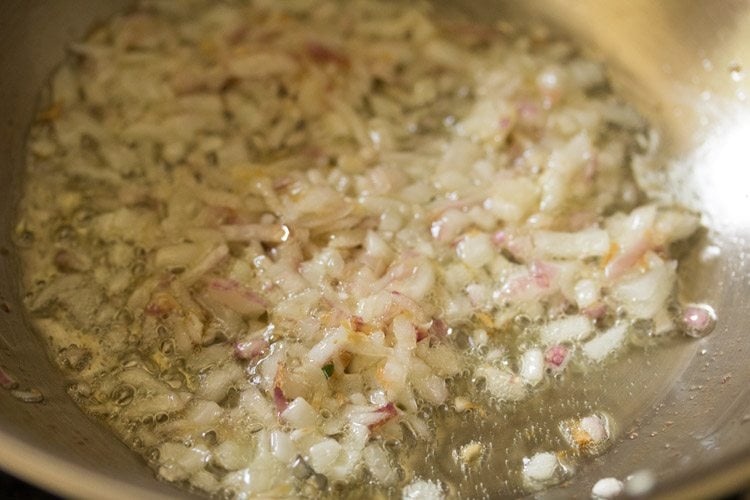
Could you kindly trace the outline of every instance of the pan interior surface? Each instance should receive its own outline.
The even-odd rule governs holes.
[[[742,160],[750,155],[750,120],[744,64],[750,64],[750,7],[741,1],[684,3],[678,0],[655,3],[644,0],[628,2],[585,0],[572,5],[561,0],[518,3],[481,0],[460,7],[473,15],[528,23],[528,19],[539,19],[569,35],[611,67],[614,83],[662,132],[665,168],[663,180],[683,203],[703,213],[706,230],[686,254],[680,277],[684,301],[713,304],[720,319],[714,332],[705,339],[675,342],[664,348],[631,351],[626,359],[614,364],[598,379],[589,378],[552,400],[542,397],[532,405],[545,411],[534,427],[528,410],[507,413],[501,421],[474,420],[446,430],[424,466],[427,473],[456,475],[448,443],[468,439],[467,429],[493,440],[494,447],[508,452],[457,485],[469,497],[492,496],[508,479],[497,473],[547,441],[561,418],[603,409],[616,420],[618,442],[606,455],[584,463],[570,482],[541,494],[546,497],[586,497],[598,478],[612,476],[622,479],[644,470],[656,483],[656,492],[663,495],[709,494],[735,487],[748,479],[750,447],[750,397],[743,382],[750,377],[750,365],[745,362],[744,326],[749,318],[741,300],[750,286],[746,258],[750,228],[750,170]],[[36,96],[47,74],[64,56],[64,44],[83,36],[88,28],[130,3],[77,0],[53,5],[43,1],[12,1],[0,5],[0,191],[0,211],[3,215],[0,242],[0,365],[18,381],[21,389],[37,389],[45,396],[41,403],[25,403],[0,390],[0,466],[55,491],[71,496],[121,498],[181,495],[176,488],[155,480],[146,465],[97,423],[84,416],[67,395],[64,381],[49,361],[42,343],[29,329],[21,311],[17,279],[18,266],[10,239],[20,185],[25,134],[34,116]]]

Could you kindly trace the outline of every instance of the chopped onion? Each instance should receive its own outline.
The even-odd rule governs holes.
[[[632,317],[644,319],[653,318],[664,306],[674,286],[675,274],[674,263],[666,263],[652,254],[649,271],[625,281],[621,281],[612,288],[612,296],[621,303],[623,307]]]
[[[159,458],[162,465],[159,469],[159,474],[166,479],[170,481],[176,481],[184,479],[188,477],[193,473],[204,467],[209,457],[209,452],[205,448],[198,446],[190,448],[180,443],[174,443],[169,442],[162,444],[159,448]]]
[[[486,390],[495,398],[500,401],[514,401],[522,399],[527,395],[527,391],[521,379],[509,371],[491,366],[484,365],[476,369],[476,376],[480,378],[484,379]]]
[[[462,237],[457,245],[456,249],[458,257],[469,266],[476,268],[482,267],[491,261],[495,253],[490,237],[484,233],[471,233]]]
[[[371,431],[376,429],[390,420],[398,416],[398,411],[393,403],[390,402],[385,405],[372,412],[372,416],[373,420],[370,422],[365,424]]]
[[[259,338],[245,340],[234,343],[234,352],[236,358],[244,360],[250,360],[259,356],[269,347],[269,343],[265,339]]]
[[[553,345],[546,350],[544,356],[545,363],[552,371],[557,372],[563,370],[570,358],[568,348],[563,345]]]
[[[532,483],[549,483],[553,481],[558,473],[560,465],[558,460],[555,454],[548,452],[539,452],[530,457],[523,459],[523,476],[526,481]]]
[[[609,235],[606,231],[599,229],[588,229],[575,233],[567,233],[548,231],[536,231],[532,237],[535,249],[540,258],[575,259],[585,259],[591,257],[600,257],[606,254],[610,247]]]
[[[284,394],[281,388],[277,386],[273,390],[273,396],[276,409],[280,416],[288,407],[289,403]]]
[[[343,327],[327,331],[325,337],[318,343],[313,346],[309,351],[306,358],[314,365],[318,367],[325,365],[328,361],[345,347],[348,340],[348,333]]]
[[[590,319],[583,315],[572,315],[557,320],[551,321],[542,327],[540,334],[540,338],[545,345],[550,345],[573,341],[584,340],[592,333],[594,329]]]
[[[10,375],[8,375],[6,371],[0,367],[0,387],[7,390],[14,389],[16,388],[18,384]]]
[[[595,281],[590,279],[585,279],[577,281],[574,288],[576,301],[579,308],[582,309],[589,307],[599,300],[600,296],[600,289]]]
[[[228,307],[233,311],[251,316],[257,316],[263,313],[268,306],[267,301],[255,293],[235,281],[215,278],[208,283],[206,290],[206,297]]]
[[[543,379],[544,373],[544,355],[540,349],[535,348],[525,351],[521,357],[519,373],[524,382],[533,386],[539,383]]]
[[[403,488],[402,493],[402,500],[445,500],[445,495],[439,482],[435,482],[427,480],[416,480]]]
[[[504,285],[500,291],[500,297],[520,302],[542,299],[555,291],[552,287],[553,281],[557,273],[557,268],[545,263],[534,262],[527,271],[511,279]]]
[[[163,477],[216,497],[228,492],[240,498],[322,494],[356,483],[368,469],[373,488],[398,486],[405,498],[444,498],[449,487],[413,475],[408,458],[384,443],[398,442],[430,447],[440,434],[431,415],[453,410],[480,419],[549,387],[575,357],[582,366],[603,363],[623,348],[629,325],[645,319],[656,336],[681,325],[689,336],[707,334],[716,318],[708,310],[689,305],[680,321],[673,318],[676,263],[669,260],[670,243],[690,237],[700,218],[662,200],[640,204],[646,168],[655,155],[656,138],[639,116],[609,90],[602,65],[583,59],[564,41],[545,42],[535,31],[511,42],[501,27],[436,19],[420,2],[381,6],[369,1],[347,3],[345,9],[305,2],[146,1],[148,7],[114,18],[72,49],[84,64],[64,63],[51,80],[50,97],[28,137],[29,180],[15,236],[25,264],[29,312],[68,375],[76,379],[76,398],[90,413],[108,416],[117,433],[139,439]],[[508,476],[534,490],[565,478],[568,464],[562,457],[598,453],[612,440],[607,416],[597,414],[566,420],[560,429],[573,450],[533,455]],[[451,446],[463,472],[493,450],[476,441]],[[42,401],[38,390],[19,390],[15,381],[0,370],[0,385],[22,401]],[[573,385],[588,370],[565,374]]]
[[[624,490],[624,484],[615,478],[609,477],[607,478],[603,478],[597,481],[594,485],[591,492],[593,498],[605,500],[617,498]]]
[[[288,424],[295,428],[305,428],[312,427],[316,424],[317,418],[316,412],[304,398],[299,397],[287,404],[287,405],[280,415]]]
[[[220,245],[210,251],[200,260],[193,266],[187,270],[181,275],[181,279],[186,282],[190,282],[194,281],[202,276],[216,266],[220,262],[226,258],[229,254],[229,248],[225,245]]]
[[[342,451],[342,447],[335,439],[325,439],[309,448],[308,454],[310,458],[310,463],[317,473],[325,473],[330,469],[339,456]]]
[[[597,362],[600,362],[620,347],[624,340],[629,326],[621,323],[614,326],[583,344],[582,349],[583,353],[589,358]]]
[[[599,414],[591,414],[578,419],[572,419],[562,422],[560,427],[563,435],[571,447],[581,453],[593,456],[602,453],[611,442],[612,431],[609,427],[609,418]]]
[[[223,234],[228,241],[259,241],[275,243],[284,242],[288,240],[290,233],[289,228],[283,224],[271,224],[267,225],[255,224],[247,224],[245,225],[225,225],[220,228]]]
[[[384,450],[376,443],[370,443],[364,450],[363,454],[364,462],[370,473],[380,484],[387,485],[395,483],[398,479],[398,474],[391,464],[388,453]]]

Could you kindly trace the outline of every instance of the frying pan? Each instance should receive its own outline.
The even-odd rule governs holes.
[[[564,396],[565,404],[550,400],[544,404],[569,410],[587,405],[605,409],[617,419],[617,442],[606,455],[583,463],[572,481],[539,495],[546,498],[587,497],[596,479],[609,475],[622,479],[634,473],[655,480],[649,495],[679,498],[715,496],[750,483],[750,342],[747,338],[750,312],[745,300],[750,290],[750,255],[750,84],[750,2],[738,0],[628,0],[474,1],[460,2],[460,8],[483,19],[540,20],[578,40],[581,45],[610,66],[613,82],[661,130],[664,158],[657,180],[669,188],[680,202],[702,213],[705,229],[686,253],[680,274],[682,300],[713,305],[719,318],[714,332],[704,338],[678,340],[663,348],[636,350],[592,380],[586,380]],[[83,36],[89,27],[131,3],[123,0],[3,0],[0,7],[0,366],[17,380],[20,390],[36,389],[44,396],[41,402],[27,403],[0,388],[0,467],[62,495],[85,498],[151,498],[183,496],[187,493],[157,480],[144,462],[98,423],[85,416],[66,394],[66,382],[50,361],[42,340],[29,328],[21,309],[17,258],[10,237],[16,216],[15,209],[23,180],[24,138],[34,115],[36,97],[51,69],[64,58],[66,43]]]

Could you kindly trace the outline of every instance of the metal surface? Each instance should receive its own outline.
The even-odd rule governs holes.
[[[750,66],[750,3],[742,1],[628,0],[557,0],[520,2],[480,0],[461,6],[485,18],[544,19],[573,36],[611,66],[615,83],[663,132],[665,151],[665,178],[680,199],[705,214],[706,231],[690,255],[681,275],[686,300],[714,304],[719,317],[716,331],[708,337],[631,356],[589,390],[598,404],[617,416],[620,440],[608,454],[583,465],[571,482],[543,495],[549,497],[587,497],[593,483],[602,476],[624,477],[638,470],[652,470],[657,480],[655,494],[677,498],[708,496],[740,487],[750,480],[750,364],[746,361],[750,344],[745,338],[750,314],[743,300],[750,290],[749,256],[750,224],[750,79],[742,69]],[[0,364],[25,387],[37,387],[45,396],[44,403],[22,403],[0,389],[0,467],[65,495],[92,498],[138,498],[181,495],[178,490],[155,480],[143,462],[99,425],[83,415],[66,395],[64,382],[49,361],[40,341],[30,332],[20,313],[16,276],[17,266],[10,239],[20,178],[24,134],[33,116],[35,97],[47,73],[63,56],[65,42],[82,36],[88,26],[129,2],[123,1],[73,0],[69,1],[7,0],[0,3],[0,278]]]

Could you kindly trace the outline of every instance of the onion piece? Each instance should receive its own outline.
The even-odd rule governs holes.
[[[442,319],[438,318],[433,318],[427,333],[434,338],[442,339],[451,334],[452,330]]]
[[[607,305],[604,303],[595,303],[582,309],[581,312],[587,317],[593,320],[597,320],[605,316],[609,310]]]
[[[577,306],[582,309],[591,306],[599,300],[600,296],[600,288],[594,280],[590,279],[581,279],[575,283],[574,288],[575,298]]]
[[[328,472],[338,458],[342,451],[342,447],[336,440],[328,438],[330,439],[325,439],[309,448],[308,454],[310,458],[310,464],[316,472],[324,474]]]
[[[391,291],[391,304],[392,306],[389,312],[395,315],[404,312],[410,313],[418,322],[422,322],[425,318],[424,310],[420,303],[408,296],[398,291]]]
[[[226,245],[222,244],[209,251],[200,261],[180,275],[180,279],[188,283],[190,283],[198,279],[217,265],[229,255],[229,249]]]
[[[298,456],[294,442],[290,438],[289,434],[279,429],[275,429],[270,434],[270,446],[274,457],[283,463],[289,464]]]
[[[649,271],[643,274],[637,275],[627,280],[622,280],[612,287],[611,294],[633,318],[651,319],[663,308],[674,287],[676,263],[663,261],[654,254],[649,254]]]
[[[612,431],[611,431],[608,417],[603,414],[595,413],[581,418],[564,420],[560,425],[560,429],[563,436],[572,448],[587,455],[594,456],[602,453],[611,442]]]
[[[228,241],[232,241],[247,242],[258,241],[270,243],[279,243],[287,241],[290,235],[290,231],[289,227],[283,224],[247,224],[243,225],[224,225],[219,228]]]
[[[203,246],[195,243],[182,243],[178,244],[163,246],[156,251],[154,258],[154,265],[158,268],[170,268],[186,266],[198,259],[207,250]]]
[[[596,362],[600,362],[619,348],[622,344],[627,333],[628,325],[623,323],[614,326],[585,343],[582,347],[583,353],[589,358]]]
[[[398,475],[391,463],[388,452],[382,448],[375,441],[366,447],[363,452],[363,456],[364,462],[371,475],[380,483],[384,485],[390,485],[395,483],[398,479]]]
[[[259,295],[233,280],[217,278],[212,278],[208,283],[205,293],[206,297],[229,308],[234,311],[241,314],[256,317],[265,312],[268,307],[268,302]]]
[[[533,386],[538,384],[544,378],[544,355],[540,349],[536,348],[532,348],[524,352],[521,357],[519,374],[523,381],[528,384]]]
[[[630,247],[606,264],[604,271],[605,277],[610,280],[617,280],[625,274],[651,249],[652,243],[648,238],[642,238],[636,242]]]
[[[179,305],[171,294],[164,292],[158,292],[154,294],[149,302],[146,306],[144,312],[147,315],[159,317],[168,314],[173,311],[179,309]]]
[[[406,296],[414,301],[420,301],[431,289],[434,285],[435,281],[435,277],[434,264],[424,259],[422,259],[408,269],[405,276],[395,280],[386,288],[391,291],[399,293]]]
[[[280,417],[290,425],[296,428],[310,428],[315,426],[317,419],[317,414],[310,404],[303,397],[296,397],[293,401],[289,402],[280,414]],[[274,398],[277,399],[277,394],[276,389],[281,390],[277,387],[274,391]],[[282,392],[281,396],[285,402],[287,401]]]
[[[177,481],[186,479],[205,466],[210,457],[210,452],[202,446],[198,446],[190,448],[181,443],[167,442],[159,446],[159,454],[161,467],[159,469],[159,475],[170,481]]]
[[[507,370],[498,368],[493,366],[483,365],[478,368],[475,372],[476,377],[481,378],[485,380],[485,388],[493,397],[500,401],[515,401],[523,399],[527,394],[526,388],[519,377]]]
[[[584,259],[592,257],[600,257],[606,254],[610,247],[610,240],[607,232],[600,229],[587,229],[574,233],[566,233],[550,231],[537,231],[532,234],[532,239],[537,255],[542,258],[569,259]]]
[[[252,360],[264,353],[264,352],[269,346],[269,342],[262,338],[256,338],[254,339],[242,340],[235,343],[234,346],[234,354],[237,359],[246,360]]]
[[[30,388],[25,390],[19,389],[11,389],[10,392],[13,397],[23,402],[28,403],[39,403],[44,400],[44,396],[42,392],[35,388]]]
[[[318,64],[326,64],[331,63],[343,69],[348,69],[350,65],[349,57],[342,51],[338,49],[330,47],[322,43],[315,41],[308,41],[305,45],[305,51],[311,60]]]
[[[4,369],[0,367],[0,387],[7,390],[15,389],[19,385]]]
[[[373,412],[375,419],[371,422],[367,424],[368,429],[371,431],[375,430],[389,421],[394,418],[398,416],[398,410],[392,402],[390,402],[383,406],[382,406]]]
[[[534,300],[538,300],[554,292],[552,285],[558,271],[556,267],[546,263],[540,262],[534,262],[524,274],[519,275],[507,282],[500,290],[499,296],[504,299],[521,302]]]
[[[559,461],[556,455],[550,452],[539,452],[530,457],[523,458],[523,476],[526,483],[533,486],[552,484],[559,473],[560,465]]]
[[[277,385],[273,390],[273,398],[274,402],[278,415],[280,415],[289,407],[289,402],[286,398],[282,389]]]
[[[571,315],[557,320],[551,321],[542,327],[540,334],[540,338],[545,345],[551,345],[566,342],[582,340],[589,336],[595,330],[590,319],[583,315]]]
[[[463,236],[456,246],[456,251],[458,256],[464,263],[473,268],[480,268],[488,263],[492,260],[496,253],[489,235],[485,233],[473,232]]]
[[[624,484],[615,478],[611,477],[607,477],[598,480],[594,485],[591,492],[592,498],[605,500],[612,499],[620,496],[624,490]]]
[[[562,371],[569,360],[569,350],[565,345],[558,344],[550,347],[545,351],[544,358],[546,366],[555,372]]]
[[[415,480],[402,489],[402,500],[444,500],[446,497],[441,484],[439,481],[434,482],[429,480]]]

